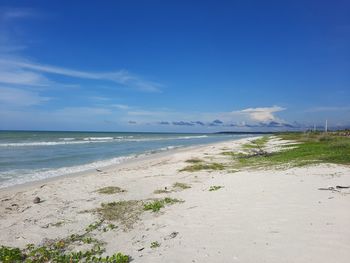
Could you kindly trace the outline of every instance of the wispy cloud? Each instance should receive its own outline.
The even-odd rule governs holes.
[[[131,110],[133,111],[128,111],[127,114],[131,116],[137,116],[141,117],[145,116],[156,117],[167,116],[167,112],[163,111],[159,111],[143,110]]]
[[[28,18],[33,17],[37,15],[37,12],[34,10],[30,8],[5,8],[0,11],[0,19],[4,21],[7,21],[17,19]]]
[[[121,110],[129,110],[131,107],[127,105],[121,104],[114,104],[110,106]]]
[[[124,86],[142,91],[149,92],[160,92],[161,85],[157,83],[145,80],[125,70],[121,70],[112,72],[92,72],[72,69],[48,65],[33,63],[29,61],[4,58],[0,60],[3,70],[6,64],[7,70],[4,72],[0,72],[0,76],[4,74],[10,75],[11,69],[20,72],[29,74],[33,74],[33,72],[37,72],[44,73],[60,75],[73,78],[84,79],[96,80],[103,81],[108,81]],[[8,78],[2,78],[6,81]],[[28,70],[31,72],[24,72]]]
[[[109,109],[97,107],[66,107],[55,111],[54,114],[61,117],[64,116],[71,118],[72,120],[76,119],[76,117],[84,118],[88,118],[92,116],[107,115],[113,114],[111,113],[113,112]]]
[[[307,110],[305,111],[308,112],[337,112],[346,111],[350,111],[350,107],[348,106],[339,107],[339,106],[325,106],[321,107],[314,107]]]
[[[9,65],[10,64],[5,63],[0,60],[0,83],[19,85],[34,86],[38,86],[40,87],[52,85],[54,83],[44,76],[42,74],[26,70],[24,70],[18,67]]]
[[[0,104],[1,104],[6,107],[26,107],[30,106],[39,105],[51,100],[51,98],[42,96],[40,95],[36,92],[29,91],[16,88],[0,87]]]

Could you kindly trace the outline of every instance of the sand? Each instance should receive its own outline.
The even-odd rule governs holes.
[[[104,232],[99,230],[93,231],[93,236],[105,242],[106,255],[121,252],[131,256],[134,262],[308,262],[350,262],[350,189],[343,189],[335,191],[317,189],[319,188],[340,185],[350,186],[350,166],[324,164],[288,169],[251,169],[187,172],[178,171],[189,165],[185,161],[192,158],[198,158],[212,162],[228,163],[230,158],[219,153],[226,150],[240,151],[242,145],[252,138],[244,139],[182,149],[140,158],[121,164],[72,176],[68,176],[0,190],[0,245],[23,247],[28,243],[41,244],[46,240],[63,238],[75,233],[82,233],[88,225],[99,220],[99,215],[91,212],[103,203],[124,200],[149,200],[168,196],[186,201],[167,206],[156,213],[144,211],[130,229],[126,229],[121,223],[113,222],[118,228]],[[164,194],[154,194],[155,189],[164,189],[173,190],[172,185],[176,182],[186,183],[192,187],[187,189],[180,189]],[[95,190],[107,186],[119,186],[127,192],[111,194],[100,194]],[[283,142],[275,139],[268,142],[268,150],[276,151]],[[43,200],[40,204],[33,204],[33,199],[37,196]],[[210,186],[223,186],[218,191],[209,191]],[[155,240],[161,245],[156,248],[149,247]],[[84,249],[84,245],[72,249]]]

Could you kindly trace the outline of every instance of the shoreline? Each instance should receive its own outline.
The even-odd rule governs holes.
[[[47,181],[0,191],[0,245],[23,248],[32,242],[35,246],[49,246],[54,242],[69,242],[69,251],[80,251],[88,249],[98,242],[103,246],[103,257],[120,252],[131,257],[136,262],[255,262],[264,261],[274,263],[287,262],[347,262],[350,255],[350,230],[347,225],[350,220],[350,189],[327,190],[331,187],[350,185],[350,167],[345,165],[321,164],[281,169],[264,168],[260,169],[232,168],[230,156],[221,154],[226,151],[241,152],[245,144],[256,138],[252,137],[197,146],[192,146],[149,155],[105,168],[100,172],[93,170],[82,174],[51,178]],[[272,136],[266,144],[266,150],[274,151],[289,143]],[[68,238],[72,235],[85,237],[74,241]],[[34,197],[40,197],[41,202],[33,204]],[[145,210],[145,205],[149,206],[151,210]],[[201,168],[192,170],[188,167]]]
[[[163,150],[154,150],[138,154],[126,156],[120,156],[115,158],[127,158],[119,163],[104,166],[100,166],[77,172],[69,173],[51,177],[41,179],[8,186],[0,188],[0,194],[10,191],[24,190],[31,187],[36,187],[43,184],[66,178],[84,176],[84,175],[93,173],[100,169],[109,170],[118,167],[126,166],[131,165],[135,162],[142,161],[146,161],[150,159],[162,157],[168,154],[175,154],[176,152],[187,151],[193,149],[201,148],[207,146],[214,145],[218,143],[225,142],[256,138],[262,137],[258,135],[252,135],[252,136],[241,138],[224,140],[219,142],[206,143],[202,144],[187,146],[179,147],[162,151]]]

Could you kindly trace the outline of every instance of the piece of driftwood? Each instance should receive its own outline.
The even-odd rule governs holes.
[[[320,190],[326,190],[339,192],[341,191],[337,189],[349,189],[350,187],[350,186],[344,186],[338,185],[335,187],[322,187],[317,189]]]
[[[350,187],[350,186],[345,186],[337,185],[336,188],[339,189],[349,189]]]
[[[318,188],[318,190],[328,190],[334,192],[341,192],[333,187],[320,187],[322,188]]]

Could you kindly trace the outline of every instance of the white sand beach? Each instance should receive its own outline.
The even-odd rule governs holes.
[[[350,189],[337,189],[336,186],[350,186],[350,166],[324,164],[285,169],[241,169],[205,170],[192,172],[179,170],[189,165],[186,161],[190,159],[200,159],[208,162],[227,163],[230,157],[221,154],[224,150],[237,151],[252,138],[186,148],[138,158],[121,164],[83,173],[0,190],[0,245],[23,247],[31,242],[38,246],[52,239],[57,240],[75,234],[83,233],[88,226],[101,218],[96,210],[103,203],[125,200],[138,200],[146,203],[154,199],[169,197],[185,201],[166,206],[158,212],[136,210],[136,216],[132,215],[126,219],[128,226],[119,221],[107,221],[114,224],[116,228],[102,230],[98,227],[90,233],[92,237],[104,242],[105,255],[121,252],[132,257],[133,262],[303,262],[330,262],[345,263],[350,261]],[[113,194],[101,194],[96,190],[108,186],[117,186],[126,191]],[[276,150],[283,142],[274,138],[267,143],[267,149],[271,151]],[[82,250],[89,245],[83,243],[70,248],[74,250]],[[172,187],[176,182],[188,185],[191,188]],[[40,197],[41,202],[37,204],[32,203],[35,197]],[[208,191],[213,186],[222,186],[215,191]],[[166,186],[166,193],[154,193],[155,190],[165,190]],[[334,186],[334,190],[318,190]]]

